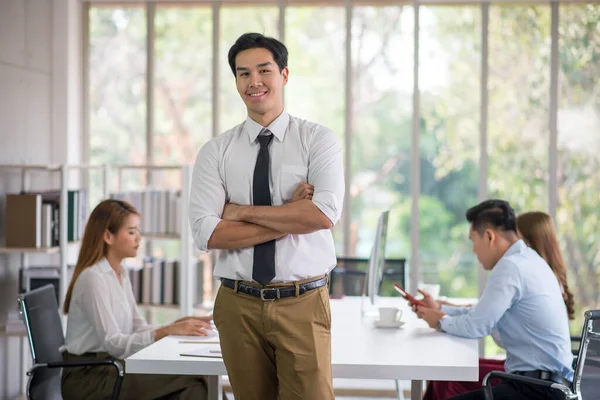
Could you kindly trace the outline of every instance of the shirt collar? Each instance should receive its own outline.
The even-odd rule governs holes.
[[[98,263],[98,266],[103,273],[111,273],[114,271],[112,267],[106,258],[102,258]],[[119,273],[122,277],[125,273],[125,269],[121,265]]]
[[[248,116],[245,124],[244,128],[248,134],[251,143],[255,141],[260,133],[266,127],[279,141],[283,141],[286,133],[290,118],[289,114],[284,110],[269,126],[265,127],[261,126],[260,124],[253,120]]]
[[[507,257],[511,255],[516,254],[521,252],[527,247],[523,240],[519,239],[508,248],[503,257]]]

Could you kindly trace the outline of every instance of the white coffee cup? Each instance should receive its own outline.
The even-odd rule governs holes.
[[[430,294],[433,299],[437,299],[439,297],[440,293],[440,286],[439,284],[435,284],[419,283],[418,288]]]
[[[402,311],[395,307],[379,307],[379,313],[380,323],[385,324],[392,324],[397,323],[400,319],[402,315]]]

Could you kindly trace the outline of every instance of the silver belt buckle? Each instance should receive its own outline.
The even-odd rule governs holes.
[[[260,296],[261,300],[266,301],[273,301],[280,298],[280,295],[279,288],[262,288],[264,289],[260,289]],[[267,291],[268,290],[275,290],[277,294],[276,298],[270,299],[265,298],[264,295],[265,291]]]

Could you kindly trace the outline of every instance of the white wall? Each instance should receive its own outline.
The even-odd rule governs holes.
[[[0,0],[0,164],[11,164],[15,163],[40,164],[79,163],[81,151],[81,76],[80,72],[81,48],[81,8],[78,0]],[[19,362],[19,339],[0,337],[0,399],[12,399],[19,395],[21,390],[21,377],[16,367]],[[16,306],[16,283],[20,262],[20,256],[0,255],[0,324],[2,324],[8,309]],[[0,170],[0,247],[4,242],[4,194],[20,190],[19,173]],[[32,185],[48,184],[49,175],[37,174],[32,176]]]

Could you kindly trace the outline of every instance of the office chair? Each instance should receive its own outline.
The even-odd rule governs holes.
[[[92,366],[102,366],[111,365],[116,369],[117,377],[114,387],[112,399],[118,399],[123,378],[123,369],[119,362],[112,360],[64,361],[59,349],[64,343],[64,336],[54,287],[50,284],[37,289],[19,295],[19,304],[26,328],[34,366],[26,373],[29,377],[26,392],[28,400],[61,400],[61,368]]]
[[[492,386],[490,384],[491,378],[498,378],[504,381],[520,382],[555,389],[563,392],[566,400],[581,400],[596,399],[600,390],[600,310],[591,310],[584,313],[585,319],[581,337],[581,341],[574,367],[575,372],[573,383],[569,386],[544,380],[498,371],[490,372],[484,379],[483,383],[485,400],[493,400]]]

